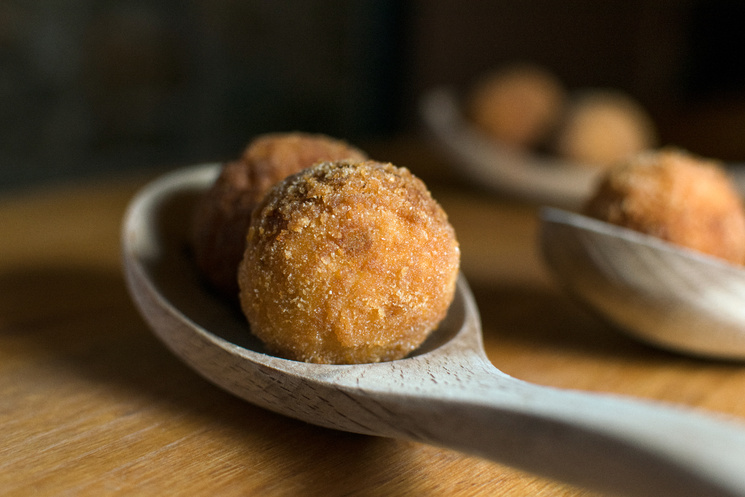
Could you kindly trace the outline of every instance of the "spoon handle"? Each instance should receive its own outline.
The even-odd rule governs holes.
[[[689,409],[670,406],[659,403],[626,399],[622,397],[561,390],[529,384],[510,377],[485,364],[481,372],[469,371],[465,381],[455,389],[448,387],[446,395],[438,395],[435,387],[429,391],[419,385],[415,393],[402,397],[394,393],[375,397],[375,413],[388,421],[375,427],[375,431],[471,453],[532,472],[585,486],[627,495],[691,495],[702,496],[745,495],[745,429],[742,425]]]

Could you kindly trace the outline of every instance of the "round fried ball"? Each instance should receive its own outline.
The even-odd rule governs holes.
[[[237,269],[244,252],[246,235],[252,210],[271,187],[286,177],[321,161],[348,159],[353,160],[366,160],[366,154],[342,141],[323,135],[292,132],[265,134],[256,138],[248,145],[239,159],[225,164],[214,184],[205,194],[196,207],[192,225],[192,246],[197,267],[207,282],[222,295],[237,301],[239,289],[237,281]]]
[[[565,98],[565,90],[557,78],[546,70],[534,65],[515,65],[490,73],[478,81],[472,89],[466,102],[466,114],[473,123],[487,135],[501,143],[517,148],[530,148],[541,144],[560,119],[563,110]]]
[[[402,358],[419,346],[444,317],[453,297],[460,260],[459,244],[445,213],[432,197],[423,183],[406,169],[368,160],[360,163],[344,162],[322,163],[290,177],[276,186],[255,210],[248,234],[245,255],[239,270],[241,305],[253,332],[271,352],[286,358],[308,362],[345,364],[384,361]]]
[[[745,264],[745,215],[741,199],[722,167],[716,162],[699,158],[678,150],[666,149],[661,151],[642,153],[633,159],[610,169],[602,179],[597,190],[584,208],[585,213],[592,217],[657,237],[670,242],[738,264]]]
[[[558,155],[577,163],[593,166],[607,167],[655,146],[657,141],[655,127],[651,118],[643,107],[638,102],[622,92],[607,90],[594,90],[576,98],[570,105],[564,120],[557,133],[555,147]]]

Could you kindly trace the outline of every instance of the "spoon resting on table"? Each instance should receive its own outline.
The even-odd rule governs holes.
[[[745,425],[689,409],[607,395],[592,394],[533,385],[508,376],[492,366],[484,351],[477,307],[464,277],[459,277],[455,297],[445,321],[420,348],[405,359],[382,363],[347,365],[324,365],[291,361],[267,354],[250,332],[240,313],[202,288],[186,249],[190,210],[197,198],[215,179],[220,165],[212,164],[180,169],[149,184],[133,199],[126,214],[121,235],[125,275],[132,298],[158,337],[182,360],[208,380],[239,397],[270,410],[320,426],[363,434],[404,439],[455,449],[563,481],[626,495],[745,495]]]
[[[554,208],[546,208],[541,213],[541,249],[547,264],[558,280],[573,295],[626,332],[639,339],[666,349],[700,356],[740,360],[745,359],[745,270],[721,260],[667,242],[654,237],[578,214]]]

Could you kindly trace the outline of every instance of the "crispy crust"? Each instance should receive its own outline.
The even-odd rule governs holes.
[[[617,225],[624,226],[711,255],[721,258],[738,265],[745,263],[745,217],[742,201],[722,167],[716,162],[702,159],[680,151],[668,149],[658,152],[643,153],[632,160],[609,170],[600,183],[596,192],[586,205],[583,211],[588,215]]]
[[[284,178],[320,161],[345,159],[366,160],[366,154],[342,141],[325,136],[294,132],[260,135],[248,145],[239,159],[225,164],[215,183],[205,194],[197,206],[193,217],[192,230],[192,246],[197,267],[207,282],[221,294],[236,301],[238,296],[237,267],[242,257],[245,245],[245,238],[253,209],[271,187]]]
[[[272,190],[254,212],[245,254],[239,270],[241,304],[254,333],[276,354],[292,359],[321,363],[351,363],[372,362],[402,358],[421,344],[444,317],[453,297],[459,265],[459,246],[445,212],[432,198],[424,184],[406,169],[371,161],[359,163],[343,162],[323,163],[288,178]]]

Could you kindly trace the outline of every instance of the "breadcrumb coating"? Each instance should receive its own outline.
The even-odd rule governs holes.
[[[643,153],[628,161],[609,170],[602,179],[595,193],[585,206],[584,211],[588,215],[616,225],[624,226],[703,253],[718,257],[738,265],[745,263],[745,217],[742,200],[725,171],[718,162],[699,158],[679,150],[665,149],[660,151]]]
[[[253,331],[273,353],[287,358],[316,363],[359,363],[401,359],[419,346],[444,317],[453,298],[460,259],[459,245],[445,213],[421,181],[404,168],[373,162],[323,162],[290,177],[276,186],[255,210],[248,234],[245,255],[239,270],[241,305]]]
[[[248,145],[239,159],[225,164],[213,186],[205,193],[195,210],[192,226],[192,246],[197,267],[208,283],[222,295],[236,301],[238,297],[237,268],[243,255],[250,217],[253,209],[271,187],[286,177],[321,161],[346,159],[355,160],[366,160],[366,154],[342,141],[323,135],[291,132],[287,133],[272,133],[258,136]]]

